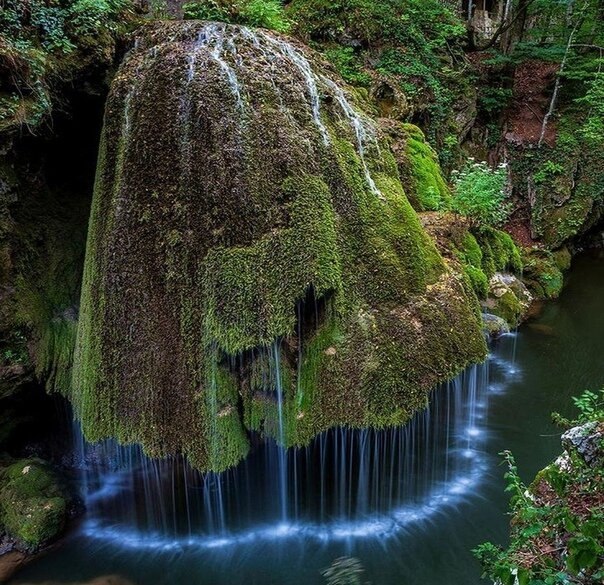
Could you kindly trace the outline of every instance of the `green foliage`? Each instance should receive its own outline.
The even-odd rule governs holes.
[[[602,143],[604,140],[604,73],[599,72],[588,82],[586,94],[582,97],[577,99],[576,103],[587,109],[588,114],[586,119],[580,130],[581,134],[588,142],[593,143],[595,147],[602,148]]]
[[[568,446],[565,464],[554,463],[540,472],[529,487],[521,481],[513,455],[508,450],[501,453],[508,468],[505,474],[507,484],[506,491],[511,493],[511,541],[508,549],[489,543],[482,543],[474,552],[484,568],[484,577],[505,585],[566,585],[570,583],[597,585],[604,579],[604,508],[601,503],[601,496],[604,485],[601,464],[588,465],[578,453]],[[569,426],[604,423],[604,389],[597,393],[588,391],[573,400],[579,411],[578,420],[564,422]]]
[[[371,82],[371,76],[362,70],[362,62],[358,53],[353,47],[340,46],[336,45],[325,50],[325,55],[335,66],[338,71],[347,82],[359,86],[369,86]]]
[[[525,282],[535,297],[546,299],[557,298],[561,291],[563,286],[563,275],[561,270],[556,261],[556,257],[550,251],[536,249],[532,250],[526,249],[523,254],[524,271],[523,276]]]
[[[480,91],[478,98],[478,107],[488,115],[499,115],[508,105],[512,97],[512,90],[509,88],[496,87],[492,86],[487,86]]]
[[[437,134],[441,143],[446,133],[451,107],[456,98],[466,92],[468,77],[459,75],[455,69],[464,59],[462,44],[465,37],[464,25],[447,6],[437,0],[387,0],[380,2],[369,0],[293,0],[288,7],[288,13],[295,24],[293,29],[303,38],[313,42],[324,51],[350,82],[364,86],[370,81],[369,73],[377,73],[380,78],[387,78],[392,85],[402,90],[417,112],[421,112],[429,140],[435,146]],[[356,72],[360,63],[361,74]],[[354,62],[354,71],[349,70]]]
[[[264,28],[275,30],[279,32],[285,32],[290,28],[290,23],[284,14],[283,7],[280,0],[239,0],[235,1],[219,0],[194,0],[183,5],[184,18],[190,19],[213,20]]]
[[[149,0],[148,8],[149,12],[149,18],[156,20],[164,20],[168,19],[172,17],[168,5],[167,0]]]
[[[598,421],[604,419],[604,387],[597,392],[587,390],[583,392],[581,396],[572,399],[575,406],[579,411],[579,416],[577,420],[579,423],[583,423],[593,421]]]
[[[132,19],[131,0],[57,0],[50,2],[43,0],[7,0],[0,5],[0,29],[3,33],[0,45],[0,62],[8,71],[0,97],[0,130],[23,124],[34,126],[40,123],[50,112],[52,105],[52,81],[55,76],[62,80],[68,75],[67,69],[75,70],[92,57],[99,59],[106,58],[106,48],[112,44],[122,25]]]
[[[543,183],[563,174],[565,170],[564,166],[560,163],[547,160],[533,176],[535,183],[539,184]]]
[[[510,204],[506,202],[507,165],[502,164],[493,170],[486,162],[476,162],[471,157],[467,165],[460,171],[453,173],[454,196],[452,200],[452,207],[454,211],[469,218],[475,225],[488,226],[497,226],[503,224],[507,219],[511,211]]]

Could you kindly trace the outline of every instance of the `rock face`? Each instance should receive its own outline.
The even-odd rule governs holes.
[[[123,442],[140,442],[152,456],[183,452],[197,468],[225,469],[247,454],[249,430],[272,436],[287,445],[302,444],[320,431],[337,424],[381,426],[405,422],[427,400],[427,390],[485,354],[476,299],[448,270],[405,196],[389,144],[334,73],[305,48],[274,34],[225,24],[190,22],[159,23],[144,30],[118,72],[108,101],[89,233],[71,399],[89,440],[114,436]]]
[[[565,449],[570,452],[576,452],[585,462],[588,466],[593,467],[604,465],[604,423],[600,422],[591,422],[580,426],[571,428],[562,435],[562,444]]]

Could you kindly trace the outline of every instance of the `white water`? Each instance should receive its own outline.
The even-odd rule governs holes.
[[[414,524],[427,522],[458,507],[478,489],[488,469],[484,446],[487,438],[486,423],[489,395],[500,390],[488,382],[490,366],[513,376],[519,375],[514,364],[494,360],[474,367],[434,394],[430,407],[405,426],[384,431],[337,429],[321,435],[308,448],[285,450],[271,440],[237,468],[220,474],[194,472],[178,459],[150,460],[136,447],[122,447],[109,440],[97,446],[82,444],[81,460],[87,462],[82,477],[88,511],[82,530],[87,538],[116,542],[125,547],[162,550],[209,549],[240,546],[261,540],[300,539],[322,541],[397,537]],[[282,390],[276,389],[280,439],[284,438]],[[276,380],[281,379],[277,344],[271,348]]]

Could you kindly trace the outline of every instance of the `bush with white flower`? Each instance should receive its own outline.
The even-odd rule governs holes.
[[[492,169],[485,161],[477,161],[473,158],[469,158],[465,167],[460,171],[453,171],[452,178],[454,196],[452,202],[453,211],[469,218],[475,226],[486,225],[496,227],[505,223],[511,212],[511,205],[507,200],[507,184],[508,168],[505,162]]]

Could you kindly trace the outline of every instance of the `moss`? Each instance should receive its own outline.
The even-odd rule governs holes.
[[[502,296],[498,298],[496,303],[492,309],[493,314],[500,317],[512,326],[517,325],[523,313],[523,309],[518,299],[512,290],[507,290]]]
[[[485,299],[488,293],[488,280],[486,275],[483,270],[472,265],[466,265],[464,268],[465,273],[469,279],[473,290],[480,299]]]
[[[561,270],[556,261],[555,255],[547,250],[531,249],[524,250],[524,268],[523,279],[533,294],[538,298],[546,299],[557,298],[562,290],[563,284],[563,275]]]
[[[593,144],[581,131],[587,111],[562,108],[557,125],[558,135],[554,146],[545,145],[540,149],[516,147],[511,150],[512,170],[515,184],[522,190],[526,185],[526,191],[520,193],[523,199],[530,202],[531,230],[533,239],[538,240],[549,249],[557,249],[593,228],[604,214],[604,180],[601,171],[604,165],[604,152],[597,144]]]
[[[279,48],[277,37],[258,38],[263,52],[272,54],[280,67],[268,66],[252,39],[237,36],[238,53],[247,65],[241,68],[227,52],[224,56],[239,78],[239,101],[219,64],[206,55],[189,82],[190,45],[203,23],[162,23],[149,27],[118,73],[108,103],[88,240],[71,398],[87,439],[96,440],[112,436],[123,442],[138,442],[153,456],[184,453],[197,468],[221,470],[234,464],[249,451],[248,431],[255,431],[289,445],[306,444],[316,433],[336,425],[399,425],[425,404],[430,388],[486,354],[475,297],[449,271],[405,195],[389,145],[363,113],[352,122],[336,87],[316,77],[322,93],[319,121],[309,104],[307,80]],[[281,387],[283,435],[280,430],[277,387]],[[365,132],[364,144],[358,144],[359,123]],[[347,97],[356,109],[359,105],[352,93]]]
[[[426,141],[422,131],[418,127],[411,124],[398,124],[390,123],[388,127],[389,133],[393,140],[393,149],[396,155],[401,180],[406,194],[414,209],[418,211],[427,211],[448,208],[451,198],[451,194],[442,174],[436,153]]]
[[[483,255],[480,245],[473,234],[467,231],[464,236],[461,245],[460,251],[462,255],[461,259],[466,263],[477,269],[480,269],[482,265]]]
[[[19,460],[0,473],[0,524],[9,535],[28,547],[36,549],[57,537],[64,527],[66,516],[66,502],[65,493],[60,485],[56,476],[49,467],[39,460]]]
[[[567,247],[563,247],[553,252],[553,258],[556,265],[560,271],[565,271],[571,268],[572,257],[571,253]]]
[[[445,245],[460,264],[474,291],[480,299],[486,299],[488,292],[488,281],[497,271],[510,271],[520,275],[522,269],[522,261],[519,250],[508,233],[492,228],[484,227],[470,231],[469,227],[462,226],[448,234]]]
[[[340,262],[335,225],[335,216],[327,185],[318,177],[287,178],[282,185],[282,197],[290,202],[287,206],[290,225],[265,236],[251,246],[217,249],[209,252],[203,264],[201,280],[204,284],[203,297],[206,303],[204,326],[209,336],[228,354],[235,354],[249,348],[271,344],[273,340],[291,333],[295,329],[296,315],[292,309],[312,285],[317,296],[322,297],[330,291],[339,291],[342,287]]]
[[[497,271],[510,271],[518,274],[522,273],[523,265],[519,249],[514,242],[508,233],[493,228],[483,227],[475,233],[477,240],[482,251],[482,268],[489,279]]]

